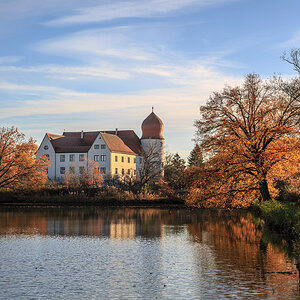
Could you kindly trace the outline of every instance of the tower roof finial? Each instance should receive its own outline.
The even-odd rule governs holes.
[[[154,110],[154,106],[152,106],[152,113]]]

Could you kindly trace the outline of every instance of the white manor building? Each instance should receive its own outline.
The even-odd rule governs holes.
[[[65,173],[76,174],[82,174],[88,167],[88,162],[96,162],[101,172],[105,175],[117,176],[121,177],[125,176],[138,177],[143,167],[143,154],[151,149],[156,152],[155,159],[161,168],[160,172],[163,174],[164,152],[163,124],[159,117],[154,113],[152,108],[152,113],[142,122],[142,135],[141,140],[133,130],[98,131],[86,132],[65,132],[61,135],[46,133],[38,150],[36,156],[39,157],[45,155],[48,157],[50,164],[48,171],[48,179],[60,181],[65,180]]]

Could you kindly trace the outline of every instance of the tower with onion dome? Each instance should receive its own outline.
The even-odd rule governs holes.
[[[143,150],[145,154],[149,156],[152,166],[154,170],[159,176],[163,176],[164,156],[164,139],[162,135],[163,131],[163,123],[159,117],[153,112],[153,106],[152,111],[148,116],[143,122],[141,127],[142,131],[141,144]]]

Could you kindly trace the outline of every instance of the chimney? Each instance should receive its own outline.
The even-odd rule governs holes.
[[[115,133],[115,135],[118,135],[118,128],[116,128]]]
[[[83,131],[83,129],[81,132],[81,139],[83,139],[83,134],[84,136]]]

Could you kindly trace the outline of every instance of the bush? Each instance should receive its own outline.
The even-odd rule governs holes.
[[[294,237],[300,237],[300,207],[293,203],[283,203],[276,201],[270,200],[272,201],[267,201],[260,205],[260,210],[267,224],[275,229],[286,233]]]

